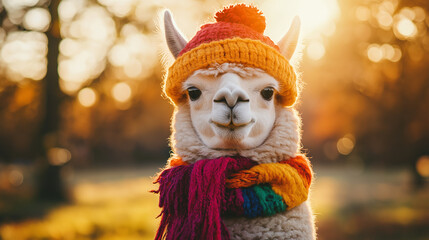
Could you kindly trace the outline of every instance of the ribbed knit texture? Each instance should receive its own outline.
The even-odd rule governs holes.
[[[246,66],[260,68],[272,76],[279,81],[279,88],[280,104],[284,106],[291,106],[296,100],[297,96],[296,75],[293,68],[288,62],[283,55],[279,52],[257,40],[233,38],[202,44],[176,59],[175,63],[170,67],[164,88],[166,94],[176,103],[180,102],[186,99],[186,95],[182,86],[183,82],[194,72],[199,69],[207,68],[213,64],[234,63],[244,64]]]
[[[261,34],[257,32],[251,28],[239,23],[218,22],[214,24],[207,24],[202,26],[201,29],[194,38],[190,40],[183,50],[180,52],[179,56],[180,56],[194,48],[195,48],[204,43],[208,43],[221,40],[228,39],[237,38],[258,40],[273,48],[278,51],[279,47],[268,37]]]
[[[270,216],[294,207],[300,204],[307,199],[308,189],[310,185],[312,172],[307,159],[303,156],[298,156],[279,163],[258,164],[246,158],[240,157],[223,157],[215,159],[205,159],[189,165],[179,159],[170,159],[171,167],[162,172],[156,182],[160,184],[159,189],[155,192],[160,194],[160,200],[159,205],[162,209],[161,215],[162,219],[155,239],[229,239],[229,234],[222,221],[221,216],[245,216],[251,218],[262,216]]]
[[[237,4],[228,7],[216,13],[216,17],[217,22],[203,25],[193,38],[186,45],[179,54],[179,56],[169,69],[164,84],[164,92],[175,105],[186,100],[186,93],[182,86],[183,82],[194,72],[197,70],[209,67],[215,64],[232,63],[242,64],[248,67],[260,68],[275,78],[279,83],[279,89],[278,99],[281,105],[286,106],[290,106],[295,103],[298,94],[297,81],[296,75],[293,68],[285,57],[280,53],[279,48],[271,39],[263,34],[265,27],[265,18],[257,8],[241,4]]]

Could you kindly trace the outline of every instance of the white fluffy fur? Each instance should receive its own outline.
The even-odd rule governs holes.
[[[306,201],[300,205],[286,212],[270,217],[263,217],[251,219],[245,218],[236,218],[224,219],[224,222],[228,229],[232,240],[248,240],[252,239],[265,240],[284,240],[295,239],[293,240],[302,239],[315,239],[314,224],[313,216],[308,202]]]

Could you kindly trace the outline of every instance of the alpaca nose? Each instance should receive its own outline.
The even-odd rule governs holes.
[[[223,88],[217,92],[214,97],[213,102],[218,103],[223,103],[227,105],[230,109],[234,108],[238,103],[243,102],[249,102],[249,97],[246,92],[242,91],[244,90],[238,89]]]

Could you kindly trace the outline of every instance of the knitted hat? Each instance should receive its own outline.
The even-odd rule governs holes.
[[[260,68],[273,77],[279,82],[279,97],[278,99],[283,106],[290,106],[296,101],[297,95],[297,90],[296,75],[293,68],[285,57],[280,53],[279,48],[269,37],[263,35],[266,26],[265,22],[265,18],[259,10],[255,7],[242,4],[237,4],[226,7],[215,14],[216,22],[203,25],[192,39],[187,44],[179,54],[176,60],[169,69],[164,85],[164,90],[166,94],[172,101],[175,105],[186,100],[186,94],[182,88],[182,84],[194,71],[212,66],[214,64],[233,63],[242,64],[249,67]]]

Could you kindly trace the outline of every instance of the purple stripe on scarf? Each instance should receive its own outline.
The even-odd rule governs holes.
[[[196,239],[219,240],[225,240],[229,239],[229,234],[220,216],[225,213],[239,214],[243,212],[242,206],[243,202],[242,194],[240,189],[225,189],[225,180],[230,174],[243,169],[248,169],[257,164],[247,158],[239,157],[235,158],[227,157],[220,157],[222,158],[200,160],[191,165],[174,167],[163,171],[156,182],[160,184],[159,189],[155,192],[160,194],[160,198],[159,205],[162,209],[160,216],[162,216],[161,222],[155,240],[165,239],[169,240],[176,239],[196,240]]]

